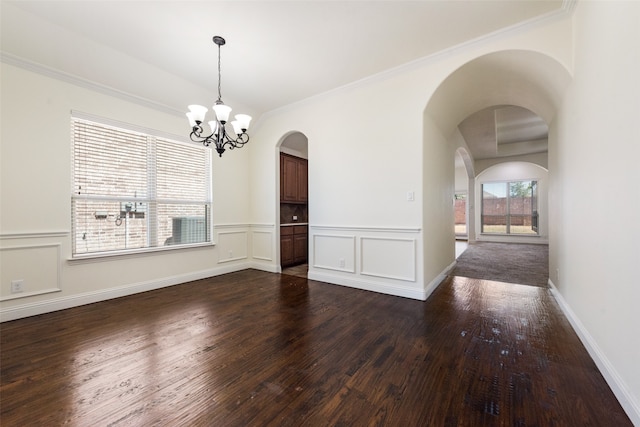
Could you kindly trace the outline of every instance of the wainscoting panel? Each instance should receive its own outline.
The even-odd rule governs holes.
[[[0,267],[1,273],[0,301],[8,300],[61,291],[60,278],[61,245],[57,243],[51,244],[41,244],[1,247],[0,252],[1,263]],[[22,280],[22,292],[11,293],[11,282],[15,280]]]
[[[252,230],[252,257],[256,259],[268,261],[272,261],[273,259],[272,249],[273,245],[273,231],[264,231]]]
[[[355,236],[343,235],[314,234],[312,251],[313,255],[312,266],[315,268],[319,268],[344,272],[355,273]]]
[[[410,239],[386,238],[378,237],[363,237],[360,239],[361,267],[361,274],[366,275],[412,282],[416,280],[416,239]]]
[[[315,226],[311,225],[309,230],[311,242],[310,253],[309,278],[315,280],[377,292],[417,299],[424,300],[435,286],[425,286],[422,270],[421,252],[421,229],[401,227],[361,227]]]
[[[248,259],[248,233],[245,229],[239,231],[221,231],[217,233],[217,244],[219,252],[219,263]]]

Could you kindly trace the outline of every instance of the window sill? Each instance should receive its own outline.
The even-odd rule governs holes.
[[[510,237],[520,237],[537,238],[542,237],[538,234],[517,234],[497,233],[480,233],[481,236],[489,236]]]
[[[210,248],[215,246],[215,242],[205,242],[205,243],[185,245],[173,245],[158,247],[144,248],[122,251],[99,252],[86,254],[80,254],[66,260],[71,264],[107,261],[157,255],[160,253],[166,253],[175,251],[198,250]]]

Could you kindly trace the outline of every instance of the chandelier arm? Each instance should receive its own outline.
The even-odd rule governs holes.
[[[229,149],[240,148],[250,141],[249,135],[245,132],[241,133],[235,138],[230,137],[226,130],[226,126],[219,126],[220,130],[218,134],[213,133],[207,136],[202,136],[203,128],[201,125],[197,124],[191,129],[190,138],[193,142],[201,143],[205,146],[209,146],[213,142],[217,148],[223,148],[227,145]]]
[[[190,139],[195,142],[203,142],[201,141],[203,129],[199,124],[197,124],[193,126],[192,131],[190,134]]]
[[[235,142],[236,147],[240,148],[241,147],[247,143],[249,142],[249,135],[245,132],[244,132],[238,136],[235,140],[234,142]]]
[[[196,134],[196,136],[200,136],[202,134],[203,130],[202,126],[198,123],[195,124],[192,129],[192,134]]]
[[[225,132],[222,138],[223,139],[222,146],[228,146],[229,149],[240,148],[246,144],[249,140],[249,136],[245,131],[236,138],[230,137],[228,133]]]
[[[203,128],[197,123],[192,129],[190,136],[191,141],[201,143],[205,146],[208,147],[214,140],[212,137],[215,135],[213,134],[206,136],[202,136]]]

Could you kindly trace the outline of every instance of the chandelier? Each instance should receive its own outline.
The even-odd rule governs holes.
[[[214,36],[213,41],[218,47],[218,98],[213,107],[215,119],[208,122],[211,132],[207,137],[203,135],[204,130],[202,125],[208,110],[206,107],[199,105],[188,105],[190,112],[186,113],[192,128],[190,139],[195,142],[199,142],[208,147],[211,143],[215,144],[216,150],[221,158],[226,146],[230,149],[239,148],[249,141],[249,136],[246,132],[249,126],[251,119],[250,115],[242,114],[235,115],[235,120],[231,122],[233,129],[233,134],[229,134],[225,127],[230,115],[232,108],[224,104],[221,99],[221,83],[220,48],[226,43],[225,39],[219,36]]]

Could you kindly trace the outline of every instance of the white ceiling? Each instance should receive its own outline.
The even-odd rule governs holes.
[[[548,127],[543,119],[528,109],[516,106],[494,106],[479,111],[469,116],[459,124],[458,128],[466,141],[470,141],[469,147],[472,157],[476,160],[547,152]]]
[[[58,1],[2,0],[2,53],[42,65],[182,111],[191,103],[210,105],[217,98],[217,49],[212,40],[213,35],[223,36],[228,43],[222,47],[222,97],[225,102],[256,117],[264,113],[420,59],[524,22],[550,16],[563,10],[563,0],[503,1],[478,0],[468,1],[267,1],[152,1],[92,0]],[[180,86],[163,84],[168,76],[176,77],[185,84]]]

